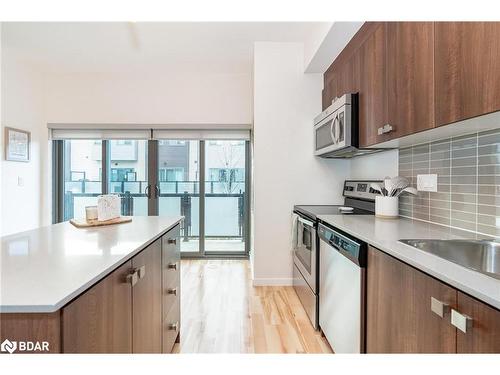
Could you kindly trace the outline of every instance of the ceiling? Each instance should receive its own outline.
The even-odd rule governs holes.
[[[15,52],[16,56],[37,64],[45,71],[62,73],[95,72],[194,72],[223,73],[242,73],[251,74],[253,65],[253,45],[255,41],[300,42],[308,43],[318,32],[322,32],[329,23],[311,22],[213,22],[181,23],[83,22],[60,23],[52,22],[17,22],[13,23],[2,23],[2,47]]]

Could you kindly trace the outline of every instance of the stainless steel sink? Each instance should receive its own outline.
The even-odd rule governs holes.
[[[399,240],[403,243],[433,254],[447,260],[458,264],[465,267],[482,273],[495,278],[500,279],[500,243],[488,240],[439,240],[429,239],[421,240],[409,239]]]

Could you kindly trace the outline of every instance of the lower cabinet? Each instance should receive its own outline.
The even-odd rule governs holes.
[[[369,247],[368,255],[367,276],[366,333],[368,353],[457,353],[485,353],[489,352],[500,353],[500,311],[493,308],[467,295],[373,247]]]
[[[152,243],[135,256],[64,307],[61,314],[62,342],[62,353],[170,353],[179,335],[180,321],[180,228],[178,224],[161,238]]]
[[[137,281],[132,289],[133,295],[133,353],[162,353],[162,333],[160,328],[162,319],[162,276],[161,272],[162,244],[160,238],[150,245],[143,251],[133,258],[132,263],[132,269],[138,271]]]
[[[164,353],[170,353],[175,343],[179,339],[180,323],[180,254],[180,225],[165,234],[162,239],[162,286],[163,296],[162,300],[163,308],[162,328],[163,336],[162,349]]]
[[[497,310],[461,292],[457,292],[458,298],[457,311],[452,312],[460,328],[457,328],[457,353],[500,353],[500,311]],[[460,326],[461,322],[466,324]],[[465,332],[461,329],[465,328]]]
[[[127,281],[133,262],[128,261],[116,270],[66,306],[62,310],[62,353],[132,353],[132,285]]]

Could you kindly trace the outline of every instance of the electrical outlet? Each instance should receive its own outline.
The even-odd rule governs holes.
[[[437,174],[424,174],[420,175],[417,175],[417,190],[422,191],[437,192]]]

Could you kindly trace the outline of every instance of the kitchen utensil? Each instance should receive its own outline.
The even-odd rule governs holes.
[[[379,184],[375,183],[371,183],[370,187],[376,191],[378,191],[381,195],[382,193],[382,186]]]
[[[398,196],[405,192],[409,193],[413,195],[418,195],[418,190],[412,187],[407,187],[403,189],[402,189],[398,195]]]
[[[384,188],[386,192],[384,195],[387,196],[389,196],[391,191],[392,191],[393,187],[392,180],[390,177],[386,176],[384,179]]]
[[[395,196],[395,195],[398,190],[402,190],[407,187],[409,186],[409,182],[407,178],[398,176],[393,178],[391,182],[392,184],[392,191],[389,192],[389,196]]]

